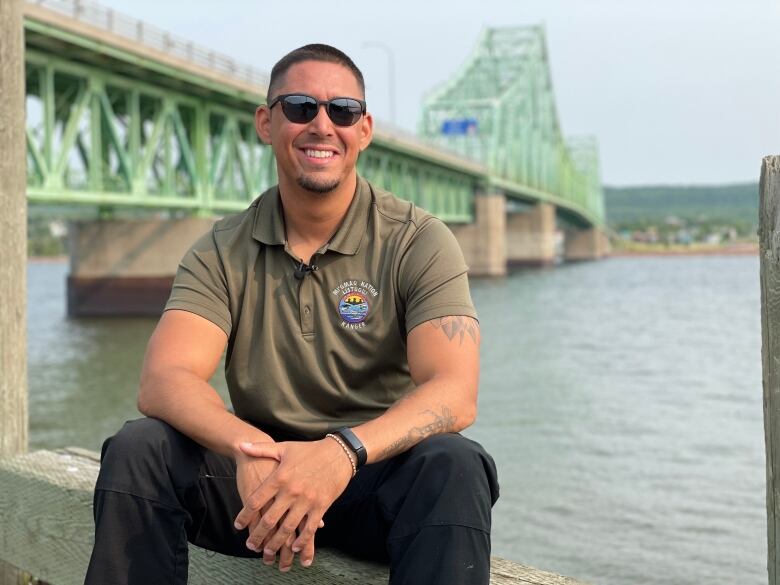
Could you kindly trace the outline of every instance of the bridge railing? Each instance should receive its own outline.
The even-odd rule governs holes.
[[[137,19],[87,0],[27,0],[28,4],[40,6],[91,26],[105,30],[150,48],[187,61],[265,88],[268,84],[268,74],[252,67],[239,63],[225,55],[211,50]]]

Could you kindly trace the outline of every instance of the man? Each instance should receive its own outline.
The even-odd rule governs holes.
[[[256,110],[257,135],[274,149],[279,182],[242,213],[219,221],[182,259],[166,310],[148,345],[139,392],[139,410],[149,418],[131,422],[106,442],[95,497],[96,539],[86,583],[187,583],[187,541],[227,554],[259,557],[288,571],[297,553],[303,566],[312,564],[315,545],[333,545],[359,556],[389,561],[391,584],[485,584],[489,581],[490,511],[498,493],[494,463],[479,445],[456,433],[474,422],[477,401],[479,332],[468,290],[466,267],[455,239],[444,224],[414,206],[368,184],[356,174],[356,160],[372,139],[372,117],[365,111],[363,76],[348,56],[327,45],[307,45],[288,54],[272,70],[267,103]],[[234,416],[208,382],[227,347],[226,373]]]

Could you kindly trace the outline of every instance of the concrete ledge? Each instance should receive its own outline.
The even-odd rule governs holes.
[[[71,448],[55,451],[40,451],[0,460],[0,564],[17,568],[53,585],[82,585],[93,543],[92,494],[99,467],[98,453]],[[318,550],[313,567],[305,569],[296,564],[289,573],[283,574],[255,559],[243,559],[224,556],[190,545],[189,583],[199,585],[232,585],[239,583],[336,585],[346,583],[365,585],[385,585],[388,579],[387,566],[355,560],[338,551],[327,549]],[[574,580],[494,557],[491,563],[491,585],[583,585]]]

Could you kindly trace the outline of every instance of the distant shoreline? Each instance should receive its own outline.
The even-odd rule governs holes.
[[[612,249],[608,257],[648,257],[671,256],[757,256],[759,252],[759,243],[742,243],[726,246],[713,246],[679,247],[671,248],[656,246],[632,249]],[[65,254],[55,256],[28,256],[28,262],[35,264],[54,264],[67,263],[69,259]]]
[[[757,256],[759,253],[759,247],[758,243],[747,242],[730,245],[695,246],[675,247],[651,246],[639,248],[621,249],[613,249],[610,253],[611,257],[661,256]]]

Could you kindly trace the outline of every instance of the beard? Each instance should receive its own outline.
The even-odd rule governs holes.
[[[297,182],[300,187],[305,190],[316,193],[323,194],[329,193],[335,190],[341,183],[340,179],[329,179],[317,180],[316,178],[310,175],[302,175],[298,177]]]

